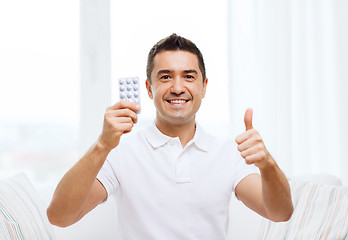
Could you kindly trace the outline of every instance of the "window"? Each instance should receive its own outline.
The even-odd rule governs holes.
[[[22,170],[35,178],[48,179],[59,175],[76,158],[78,141],[78,122],[79,78],[78,74],[79,34],[79,8],[78,1],[64,0],[60,1],[46,0],[15,0],[0,2],[0,24],[2,31],[0,43],[0,110],[0,175],[5,176]]]

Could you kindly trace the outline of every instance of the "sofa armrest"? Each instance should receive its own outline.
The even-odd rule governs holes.
[[[317,183],[313,181],[292,180],[290,183],[294,207],[294,212],[290,220],[284,223],[276,223],[269,221],[265,221],[263,229],[262,239],[281,239],[285,238],[294,239],[345,239],[348,231],[348,186]]]
[[[42,240],[55,239],[52,227],[48,221],[46,214],[45,204],[42,201],[38,192],[31,183],[26,175],[22,173],[1,181],[0,182],[0,239],[33,239]]]

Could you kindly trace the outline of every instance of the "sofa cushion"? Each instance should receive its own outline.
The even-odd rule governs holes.
[[[277,223],[267,220],[264,223],[264,231],[261,238],[269,240],[276,239],[344,239],[347,237],[348,229],[348,186],[342,186],[323,184],[319,184],[311,182],[297,181],[290,182],[294,207],[294,212],[290,220],[284,223]]]
[[[47,239],[55,239],[52,228],[47,218],[44,204],[39,197],[38,193],[25,174],[17,174],[19,175],[0,181],[0,239],[11,240],[21,239],[19,240],[32,239],[38,240]]]

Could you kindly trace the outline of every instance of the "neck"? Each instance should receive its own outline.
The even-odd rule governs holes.
[[[194,137],[196,128],[195,120],[185,123],[180,123],[176,124],[170,123],[164,123],[156,119],[155,123],[156,123],[157,128],[164,134],[170,137],[179,137],[182,147],[185,147],[188,142]]]

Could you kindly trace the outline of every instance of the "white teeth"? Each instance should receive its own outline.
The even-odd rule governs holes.
[[[168,102],[176,104],[184,103],[187,101],[185,100],[171,100]]]

